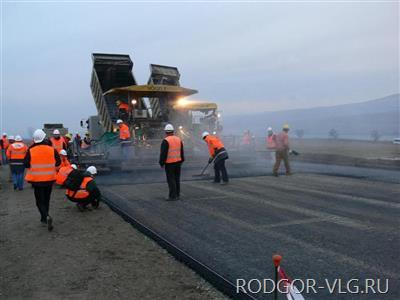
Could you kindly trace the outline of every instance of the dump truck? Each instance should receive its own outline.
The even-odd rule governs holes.
[[[133,63],[129,55],[115,54],[94,53],[92,56],[93,66],[90,85],[91,90],[98,114],[81,121],[81,126],[87,130],[93,141],[92,146],[86,150],[78,149],[76,155],[76,161],[81,164],[92,163],[99,165],[112,163],[120,158],[119,152],[118,127],[115,122],[121,117],[117,104],[117,100],[129,106],[129,111],[124,120],[129,126],[132,136],[132,154],[131,161],[142,160],[145,153],[154,158],[154,151],[159,151],[159,145],[164,134],[162,129],[167,123],[182,119],[182,111],[174,108],[180,99],[197,93],[197,91],[180,86],[180,73],[176,67],[151,64],[150,69],[151,74],[146,85],[138,85],[132,72]],[[138,157],[138,153],[143,154]]]

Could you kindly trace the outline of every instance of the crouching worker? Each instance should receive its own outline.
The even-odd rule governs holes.
[[[72,171],[77,169],[77,167],[75,164],[71,164],[71,165],[62,166],[58,171],[58,172],[56,175],[56,184],[61,185],[59,186],[64,186],[65,182],[69,175]]]
[[[90,203],[93,208],[98,208],[101,194],[94,180],[94,175],[98,174],[95,166],[90,166],[83,174],[77,170],[70,173],[67,180],[66,184],[65,184],[67,188],[66,193],[67,198],[71,201],[77,203],[77,206],[80,211],[83,211],[89,207],[87,207]],[[74,184],[70,184],[71,181],[80,182],[77,188],[73,187]]]

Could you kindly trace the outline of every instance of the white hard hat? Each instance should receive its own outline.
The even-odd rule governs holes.
[[[174,130],[174,128],[172,124],[167,124],[164,129],[164,131],[169,132],[175,131]]]
[[[22,137],[20,135],[16,135],[15,137],[15,141],[20,142],[22,141]]]
[[[54,135],[59,135],[60,133],[61,132],[57,129],[56,128],[53,132]]]
[[[120,119],[119,119],[115,122],[118,124],[120,124],[124,122]]]
[[[11,140],[15,140],[14,136],[12,135],[10,135],[8,139]]]
[[[7,132],[6,134],[4,131],[3,136],[7,136]]]
[[[76,170],[77,168],[76,164],[71,164],[71,167]]]
[[[202,136],[203,140],[206,136],[210,135],[209,132],[205,131],[202,133]]]
[[[62,149],[59,151],[59,153],[60,155],[67,156],[67,154],[66,150]]]
[[[272,127],[268,127],[267,130],[268,131],[272,131]]]
[[[86,171],[92,175],[93,175],[97,174],[97,170],[95,166],[89,166]]]
[[[33,134],[33,139],[35,143],[39,143],[43,141],[45,139],[46,135],[46,134],[43,130],[39,129],[37,129]]]

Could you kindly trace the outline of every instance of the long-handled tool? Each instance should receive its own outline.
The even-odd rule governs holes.
[[[201,177],[205,176],[207,177],[211,175],[209,174],[204,174],[204,173],[207,169],[211,163],[213,163],[216,159],[218,157],[223,154],[224,154],[228,153],[225,151],[221,151],[223,152],[220,152],[216,155],[214,156],[212,160],[209,160],[209,161],[206,166],[205,166],[200,174],[195,174],[191,176],[194,177]]]
[[[194,177],[204,177],[202,176],[207,177],[211,175],[209,174],[204,174],[207,169],[209,166],[214,160],[213,158],[213,160],[208,162],[206,166],[205,166],[200,174],[195,174],[191,176]]]

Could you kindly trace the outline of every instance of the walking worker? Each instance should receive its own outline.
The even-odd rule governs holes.
[[[14,184],[14,190],[23,190],[24,176],[24,159],[27,152],[27,146],[23,142],[21,136],[17,135],[15,138],[15,142],[9,145],[6,154],[9,163],[12,176],[13,186]]]
[[[1,157],[2,164],[6,165],[7,163],[7,161],[6,152],[9,145],[9,141],[7,137],[7,133],[3,133],[2,138],[0,140]]]
[[[271,160],[274,164],[275,163],[276,147],[276,140],[275,142],[276,136],[271,128],[273,127],[268,127],[267,130],[266,146],[267,150],[270,154]]]
[[[277,177],[278,176],[278,172],[282,159],[284,163],[286,171],[286,175],[292,175],[289,162],[289,138],[288,133],[290,129],[288,124],[284,124],[282,131],[275,136],[276,150],[276,161],[273,168],[273,175]]]
[[[210,156],[209,163],[214,162],[214,170],[215,172],[214,183],[221,183],[223,186],[229,182],[228,174],[225,165],[225,160],[229,158],[228,154],[221,140],[217,136],[211,135],[206,130],[202,135],[203,140],[207,143],[209,150]],[[221,174],[222,176],[222,183],[221,180]]]
[[[161,144],[160,154],[159,161],[160,166],[165,168],[166,177],[169,189],[169,194],[166,200],[169,201],[180,200],[180,182],[181,166],[184,161],[184,149],[182,140],[174,134],[174,128],[172,124],[167,124],[164,129],[166,136],[163,140]]]
[[[67,145],[63,137],[61,137],[60,132],[58,129],[55,129],[53,132],[53,136],[50,140],[51,143],[55,150],[56,148],[57,152],[58,154],[62,149],[66,150],[67,149]]]
[[[44,131],[38,128],[33,135],[34,144],[30,146],[24,159],[24,166],[28,169],[25,178],[27,182],[31,183],[33,188],[37,206],[41,216],[40,220],[42,224],[46,224],[49,231],[53,230],[53,221],[49,214],[49,206],[53,183],[56,179],[56,168],[61,165],[61,160],[57,150],[48,144],[46,140],[46,135]]]
[[[95,166],[90,166],[83,174],[83,179],[78,190],[74,191],[67,188],[66,193],[67,198],[71,201],[75,203],[80,211],[84,211],[90,203],[96,209],[99,205],[101,197],[101,193],[96,184],[93,177],[97,174],[97,170]]]
[[[118,119],[117,122],[116,122],[119,127],[119,138],[123,160],[127,160],[129,157],[129,148],[131,141],[131,135],[129,127],[120,119]]]

